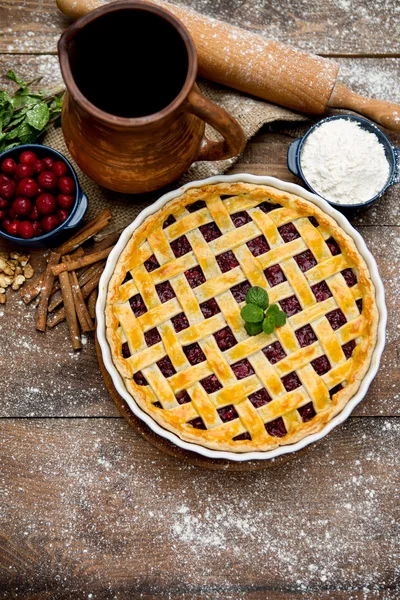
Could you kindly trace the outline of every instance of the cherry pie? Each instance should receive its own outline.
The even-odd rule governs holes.
[[[214,449],[241,452],[272,449],[280,445],[293,443],[321,429],[354,396],[368,367],[375,343],[378,318],[374,290],[366,265],[351,238],[324,212],[304,199],[266,186],[241,183],[224,183],[190,189],[145,220],[134,233],[120,256],[109,285],[106,310],[107,336],[114,362],[129,392],[138,405],[158,423],[184,440]],[[260,286],[267,290],[271,303],[277,303],[287,316],[287,323],[270,334],[247,335],[240,312],[250,286]]]

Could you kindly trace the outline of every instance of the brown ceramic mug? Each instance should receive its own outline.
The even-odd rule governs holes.
[[[88,176],[104,187],[121,192],[138,193],[154,190],[174,181],[196,160],[212,161],[225,159],[241,152],[245,144],[244,133],[237,121],[223,109],[201,95],[195,83],[197,71],[197,56],[193,40],[184,25],[168,11],[156,5],[140,1],[124,1],[108,4],[91,12],[71,25],[60,38],[58,47],[61,69],[67,90],[62,117],[63,131],[67,145],[74,159]],[[205,122],[212,125],[225,139],[213,142],[204,136]]]

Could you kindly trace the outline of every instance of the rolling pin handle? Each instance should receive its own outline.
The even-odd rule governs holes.
[[[301,179],[301,175],[298,166],[299,163],[298,158],[298,153],[299,147],[303,139],[302,137],[292,142],[289,146],[287,154],[287,165],[289,170],[295,175]]]

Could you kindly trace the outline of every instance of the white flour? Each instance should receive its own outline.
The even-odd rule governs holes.
[[[305,177],[312,188],[320,195],[327,200],[341,204],[356,204],[368,201],[381,191],[387,182],[390,170],[389,164],[386,158],[383,146],[375,134],[365,130],[356,122],[345,119],[338,119],[324,123],[315,129],[307,139],[302,150],[300,162]]]

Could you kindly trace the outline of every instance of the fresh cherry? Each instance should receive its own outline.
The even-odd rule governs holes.
[[[43,229],[39,221],[37,220],[32,222],[33,236],[36,237],[41,236],[43,233]]]
[[[28,150],[21,153],[20,158],[20,163],[24,164],[33,165],[35,164],[38,159],[35,153],[33,152]]]
[[[38,187],[38,192],[37,190],[38,195],[43,194],[41,193],[45,193],[45,190],[39,186]]]
[[[20,181],[17,187],[17,194],[20,194],[25,197],[32,198],[37,195],[38,186],[35,180],[31,178],[25,178]]]
[[[38,177],[38,182],[39,186],[47,190],[52,189],[54,189],[57,185],[58,179],[56,174],[51,171],[45,171],[41,173],[40,173]]]
[[[22,238],[27,239],[31,238],[34,236],[34,232],[32,224],[30,221],[23,221],[19,223],[19,225],[18,230],[19,234]]]
[[[65,194],[58,194],[57,198],[57,202],[61,209],[71,210],[74,204],[75,200],[74,196]]]
[[[5,218],[7,217],[7,211],[2,209],[0,209],[0,219],[1,221]]]
[[[25,163],[26,164],[22,163],[23,164],[18,164],[15,171],[15,178],[18,179],[22,179],[30,177],[34,174],[34,169],[33,165]]]
[[[41,223],[43,230],[47,233],[51,231],[57,227],[60,223],[59,218],[55,215],[49,215],[42,218]]]
[[[56,199],[52,194],[48,193],[43,193],[38,196],[36,200],[36,206],[39,213],[43,215],[49,215],[55,211],[57,207]]]
[[[48,170],[52,170],[51,169],[54,163],[55,162],[53,158],[49,157],[46,157],[41,160],[45,163],[45,164]]]
[[[19,221],[17,220],[13,220],[7,227],[7,233],[12,236],[16,236],[18,235],[19,227]]]
[[[33,165],[35,174],[39,174],[47,170],[47,167],[43,160],[37,160],[35,164]]]
[[[12,210],[13,208],[18,217],[28,217],[28,216],[32,210],[32,205],[31,201],[27,198],[22,197],[18,197],[13,203],[12,206]]]
[[[8,207],[10,203],[9,200],[0,197],[0,209],[4,209]]]
[[[58,181],[58,187],[61,193],[63,194],[67,194],[69,195],[74,193],[75,189],[75,185],[73,179],[69,177],[61,177]]]
[[[1,228],[5,231],[7,231],[8,227],[11,223],[12,222],[11,218],[7,217],[5,217],[1,222]]]
[[[55,161],[51,168],[51,171],[55,173],[58,177],[62,177],[66,175],[68,168],[66,164],[62,161]]]
[[[70,213],[66,210],[64,209],[60,209],[57,211],[57,215],[58,217],[60,222],[62,223],[68,218]]]
[[[29,220],[34,221],[38,220],[39,218],[39,213],[37,208],[35,204],[32,209],[28,216]]]
[[[12,220],[13,220],[17,219],[18,215],[15,209],[11,206],[11,207],[8,212],[9,215]]]
[[[14,196],[16,188],[15,182],[7,177],[8,181],[3,181],[0,185],[0,196],[6,199],[10,199]]]
[[[1,168],[3,172],[7,175],[13,175],[16,169],[17,165],[15,161],[11,158],[6,158],[2,163]]]

